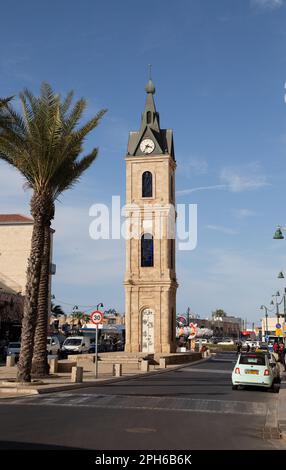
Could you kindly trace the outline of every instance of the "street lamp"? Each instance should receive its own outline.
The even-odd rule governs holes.
[[[273,239],[280,240],[284,239],[284,237],[282,231],[283,230],[285,230],[285,227],[279,226],[277,226],[277,228],[274,234]]]
[[[270,308],[265,306],[266,305],[261,305],[260,310],[265,309],[265,321],[266,325],[265,336],[268,336],[269,335],[268,324],[268,311],[273,311]],[[272,304],[274,304],[273,300],[271,303]]]
[[[279,306],[282,302],[283,298],[280,303],[279,301],[278,303],[277,298],[278,297],[280,297],[280,294],[278,290],[275,295],[274,293],[272,296],[273,297],[275,297],[276,313],[278,323],[279,321],[280,314],[279,311]]]
[[[98,310],[99,307],[103,308],[104,307],[103,303],[99,303],[99,305],[98,303],[96,309]]]

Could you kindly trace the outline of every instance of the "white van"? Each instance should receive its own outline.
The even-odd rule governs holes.
[[[48,355],[59,355],[60,353],[61,346],[59,340],[56,336],[48,336],[47,339],[47,351]]]
[[[69,354],[77,354],[88,353],[88,352],[90,348],[90,338],[88,337],[78,336],[74,336],[72,337],[68,337],[64,342],[62,347],[62,351]]]

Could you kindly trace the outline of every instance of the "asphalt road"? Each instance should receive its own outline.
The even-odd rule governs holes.
[[[223,353],[205,362],[156,375],[152,375],[107,385],[31,397],[4,399],[0,400],[1,425],[0,430],[0,449],[69,449],[73,448],[105,450],[176,449],[223,449],[228,450],[250,449],[254,450],[283,449],[283,443],[278,440],[262,439],[262,430],[267,419],[274,415],[278,394],[273,394],[261,389],[248,389],[233,391],[231,387],[231,372],[234,366],[235,354]]]

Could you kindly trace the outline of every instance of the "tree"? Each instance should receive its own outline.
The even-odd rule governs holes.
[[[60,305],[55,305],[52,301],[51,306],[51,312],[54,317],[57,318],[60,316],[65,315],[65,313]]]
[[[212,317],[215,318],[223,318],[227,316],[226,312],[222,309],[218,309],[213,312],[212,313]]]
[[[0,135],[0,154],[3,159],[18,169],[26,179],[33,192],[31,200],[31,212],[34,222],[31,245],[31,253],[28,261],[26,291],[22,327],[22,337],[21,350],[18,366],[18,381],[25,382],[30,382],[34,341],[37,316],[41,324],[41,341],[35,341],[35,346],[42,352],[36,353],[38,374],[46,371],[46,343],[44,339],[47,335],[48,297],[45,292],[49,281],[49,272],[47,268],[47,257],[50,250],[50,237],[46,235],[50,230],[51,221],[54,217],[55,203],[60,194],[73,186],[94,161],[99,150],[95,147],[89,154],[79,159],[85,138],[98,124],[106,111],[102,110],[82,126],[78,125],[87,104],[85,100],[80,98],[71,109],[73,92],[69,93],[66,98],[62,101],[60,96],[54,92],[49,84],[43,83],[40,96],[36,97],[26,88],[20,95],[22,107],[22,115],[13,110],[9,103],[4,107],[0,107],[0,120],[3,131]],[[39,294],[41,299],[38,310]]]

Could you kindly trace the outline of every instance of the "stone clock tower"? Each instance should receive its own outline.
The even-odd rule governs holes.
[[[175,219],[175,172],[176,166],[174,153],[173,136],[172,130],[160,128],[159,114],[156,110],[154,100],[155,86],[150,78],[146,86],[147,97],[139,131],[130,132],[126,159],[126,224],[129,229],[129,237],[126,241],[125,306],[126,340],[125,351],[137,353],[165,353],[176,352],[176,292],[178,285],[176,280],[175,257],[175,245],[174,226],[170,228]]]

